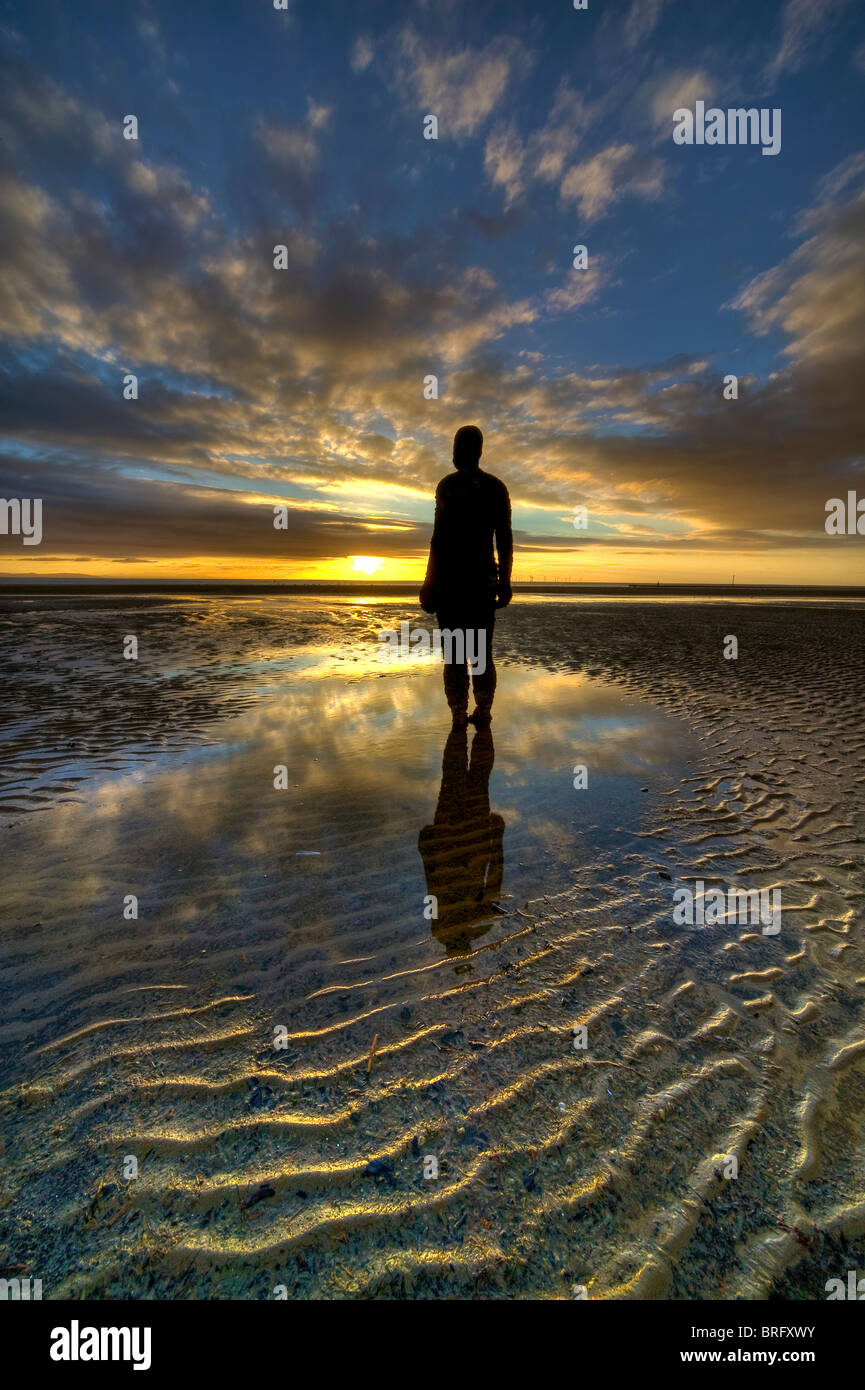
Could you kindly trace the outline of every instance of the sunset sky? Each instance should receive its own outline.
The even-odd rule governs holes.
[[[593,0],[580,12],[567,0],[398,0],[202,3],[58,4],[1,4],[0,188],[0,496],[43,499],[43,543],[0,535],[0,573],[8,577],[421,579],[438,479],[449,469],[454,429],[476,422],[487,437],[483,464],[511,489],[516,547],[514,579],[769,583],[865,583],[865,538],[825,535],[826,500],[865,490],[865,10],[844,0],[708,4],[676,0]],[[673,112],[701,100],[708,106],[781,108],[782,150],[673,143]],[[725,375],[739,376],[739,400],[723,399]],[[137,116],[139,140],[123,139],[124,116]],[[138,376],[138,400],[122,398],[126,374]],[[588,268],[572,268],[574,245],[588,247]],[[424,139],[424,117],[438,118],[438,140]],[[588,508],[588,529],[574,530],[574,507]],[[287,246],[287,269],[274,269],[274,246]],[[438,399],[424,399],[424,379],[438,377]],[[273,527],[276,505],[288,506],[286,529]]]

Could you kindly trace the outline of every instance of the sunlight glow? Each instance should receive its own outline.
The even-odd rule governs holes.
[[[358,555],[358,556],[349,557],[352,561],[352,570],[371,575],[383,567],[384,562],[380,557]]]

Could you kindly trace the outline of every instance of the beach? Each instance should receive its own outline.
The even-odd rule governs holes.
[[[861,932],[865,894],[865,608],[853,601],[519,597],[496,621],[497,686],[491,728],[452,733],[439,665],[428,659],[383,662],[379,632],[434,623],[405,597],[133,594],[0,596],[4,773],[0,812],[3,846],[0,1245],[5,1266],[41,1279],[46,1299],[431,1298],[813,1299],[862,1261],[865,1236],[865,951]],[[780,921],[677,923],[674,894],[777,891]]]

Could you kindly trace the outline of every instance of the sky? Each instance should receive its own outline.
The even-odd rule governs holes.
[[[681,0],[524,0],[351,0],[41,4],[0,3],[0,419],[0,497],[42,501],[41,542],[0,533],[0,575],[10,578],[315,579],[423,577],[437,481],[450,470],[453,431],[472,422],[485,432],[483,466],[508,484],[513,506],[516,578],[608,582],[865,584],[865,536],[826,534],[827,501],[865,492],[865,8],[855,0],[729,0],[721,6]],[[675,112],[698,107],[780,112],[780,150],[764,155],[761,144],[677,143]]]

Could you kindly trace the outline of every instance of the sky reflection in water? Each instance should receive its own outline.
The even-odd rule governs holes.
[[[82,805],[59,805],[14,827],[18,866],[7,899],[15,921],[33,913],[38,892],[51,899],[38,905],[39,916],[116,918],[118,894],[135,893],[140,899],[141,928],[154,913],[171,916],[181,943],[184,925],[205,916],[242,942],[245,925],[258,913],[278,911],[288,932],[301,925],[338,961],[345,927],[385,926],[400,939],[457,955],[496,925],[497,902],[523,902],[568,888],[582,863],[620,854],[640,825],[647,792],[676,781],[689,750],[681,723],[602,681],[502,662],[491,730],[451,735],[439,668],[423,660],[393,667],[380,664],[365,645],[336,658],[312,647],[249,669],[257,699],[210,730],[210,744],[143,761],[131,771],[88,780],[77,790]],[[591,795],[572,786],[577,762],[587,765]],[[424,918],[426,894],[438,898],[438,919]],[[287,788],[274,789],[274,769],[285,766]]]

